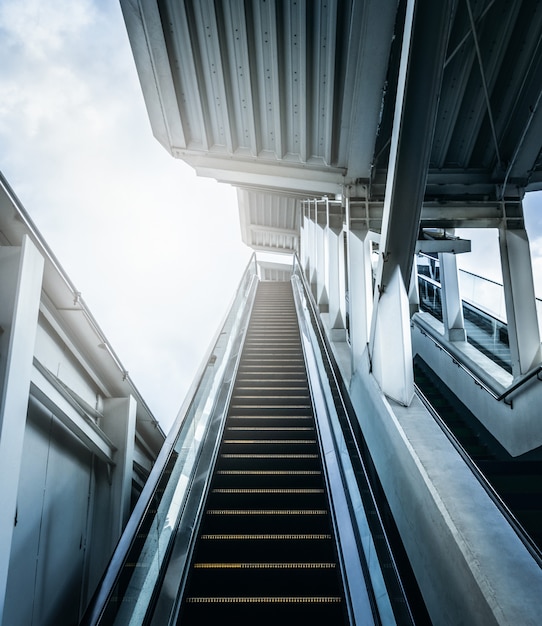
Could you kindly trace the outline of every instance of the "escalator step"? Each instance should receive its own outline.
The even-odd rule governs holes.
[[[322,468],[317,434],[291,287],[289,283],[260,283],[248,329],[214,471],[201,521],[178,624],[280,624],[322,623],[338,625],[348,623]]]

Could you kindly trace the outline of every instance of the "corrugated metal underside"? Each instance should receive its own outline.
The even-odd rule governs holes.
[[[426,198],[465,197],[469,199],[495,197],[496,185],[513,184],[532,190],[539,189],[542,182],[542,161],[540,155],[542,143],[542,108],[540,104],[542,89],[542,2],[529,0],[463,0],[456,3],[450,34],[431,154]],[[395,106],[395,88],[387,93],[376,151],[379,156],[375,172],[381,171],[380,181],[385,179]],[[392,60],[390,75],[398,73],[398,62]]]
[[[340,175],[347,172],[351,133],[359,111],[353,111],[354,94],[361,100],[359,109],[371,99],[378,113],[390,41],[382,42],[380,51],[372,52],[383,58],[380,83],[355,94],[354,85],[360,69],[362,47],[360,42],[371,3],[319,0],[284,2],[272,0],[231,0],[227,2],[163,0],[158,4],[178,102],[183,136],[174,138],[172,147],[182,151],[227,155],[243,160],[283,161],[293,165],[305,165],[318,170],[332,168]],[[368,176],[376,132],[373,127],[372,140],[365,148],[363,171],[356,174]],[[395,2],[388,2],[391,8],[388,30],[393,26]]]
[[[239,204],[242,240],[254,249],[275,252],[296,252],[298,248],[298,240],[300,213],[299,201],[295,198],[281,195],[238,189],[238,200]]]
[[[255,249],[296,249],[297,205],[293,198],[332,197],[350,186],[351,197],[372,202],[379,211],[384,199],[397,94],[402,86],[399,70],[407,0],[121,0],[154,134],[172,154],[190,164],[199,173],[255,193],[240,195],[243,240]],[[417,128],[408,128],[409,140],[430,142],[430,169],[412,167],[412,177],[427,178],[425,202],[437,204],[440,212],[432,226],[447,226],[446,211],[461,207],[461,222],[486,223],[503,197],[519,197],[523,190],[542,189],[542,2],[531,0],[457,0],[451,4],[449,38],[434,135]],[[418,47],[427,47],[422,59],[432,56],[428,27],[419,33]],[[436,88],[429,75],[418,96],[423,99]],[[415,3],[422,23],[429,1]],[[410,67],[406,80],[423,72],[423,68]]]

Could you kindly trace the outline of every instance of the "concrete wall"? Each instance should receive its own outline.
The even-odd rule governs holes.
[[[359,370],[354,373],[351,384],[351,397],[396,522],[431,617],[435,624],[479,626],[494,624],[538,624],[542,583],[542,572],[433,419],[417,399],[407,408],[386,400],[368,370],[364,373]]]

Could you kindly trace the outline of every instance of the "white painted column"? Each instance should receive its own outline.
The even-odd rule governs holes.
[[[309,245],[308,240],[308,231],[309,229],[308,224],[307,205],[306,201],[302,201],[300,206],[301,208],[300,241],[299,258],[300,264],[306,277],[307,277],[307,271],[309,259],[309,254],[308,249]]]
[[[408,295],[409,299],[410,318],[415,313],[419,311],[420,305],[417,264],[416,259],[412,265],[411,280]]]
[[[445,336],[449,341],[466,341],[462,303],[459,288],[459,280],[456,255],[451,253],[439,253],[440,276],[442,307]]]
[[[135,439],[137,403],[133,396],[123,398],[112,398],[104,400],[104,418],[101,425],[104,432],[111,440],[117,449],[115,453],[115,465],[112,472],[111,497],[111,533],[112,547],[115,546],[128,520],[130,512],[130,505]]]
[[[531,258],[528,237],[524,228],[513,230],[504,227],[499,230],[499,239],[507,321],[512,363],[512,372],[515,378],[525,373],[541,362],[540,334],[537,317]]]
[[[405,406],[409,406],[414,394],[414,381],[413,374],[409,300],[400,270],[398,265],[390,278],[385,290],[380,296],[373,321],[371,338],[372,342],[371,361],[372,371],[381,389],[388,397]]]
[[[440,90],[450,29],[450,17],[454,0],[407,0],[392,133],[381,230],[381,255],[377,271],[374,309],[370,346],[374,375],[384,394],[404,405],[409,405],[414,395],[409,306],[407,292],[412,274],[412,267],[416,246],[432,146],[432,139],[436,122]]]
[[[309,283],[313,297],[317,300],[317,268],[318,258],[317,235],[316,219],[317,213],[317,209],[316,200],[309,200],[309,218],[310,229],[309,231],[310,247],[309,278]]]
[[[16,515],[18,487],[31,377],[41,291],[44,261],[38,250],[29,238],[25,235],[21,247],[0,247],[0,363],[0,501],[1,505],[0,524],[0,622],[3,615],[14,523]]]
[[[303,265],[306,280],[310,284],[311,280],[313,257],[314,253],[313,246],[313,225],[311,215],[311,208],[310,201],[307,200],[304,211],[304,222],[305,226],[304,231],[305,252],[304,267]]]
[[[371,257],[371,233],[365,229],[350,229],[348,233],[349,300],[349,316],[350,336],[352,351],[352,372],[356,371],[361,358],[368,345],[370,333],[370,325],[373,307],[373,295]]]
[[[315,225],[316,235],[316,301],[321,313],[327,313],[329,308],[328,294],[326,288],[326,270],[328,266],[328,260],[327,239],[326,235],[327,227],[327,200],[316,201],[316,221]]]
[[[328,257],[328,262],[326,270],[326,288],[328,295],[329,309],[328,322],[331,339],[335,341],[346,341],[345,320],[345,276],[343,218],[341,204],[328,204],[328,226],[326,232]]]

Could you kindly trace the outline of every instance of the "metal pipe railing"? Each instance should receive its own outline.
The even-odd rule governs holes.
[[[529,381],[536,376],[541,382],[542,380],[539,375],[542,371],[542,364],[535,367],[515,382],[504,391],[500,393],[492,388],[481,379],[464,364],[460,361],[458,356],[451,353],[442,343],[439,338],[430,333],[427,328],[423,326],[417,318],[413,317],[410,322],[419,328],[422,335],[428,337],[436,346],[440,350],[445,354],[463,371],[480,387],[498,402],[502,401],[513,409],[513,402],[506,402],[506,398],[523,387]]]

